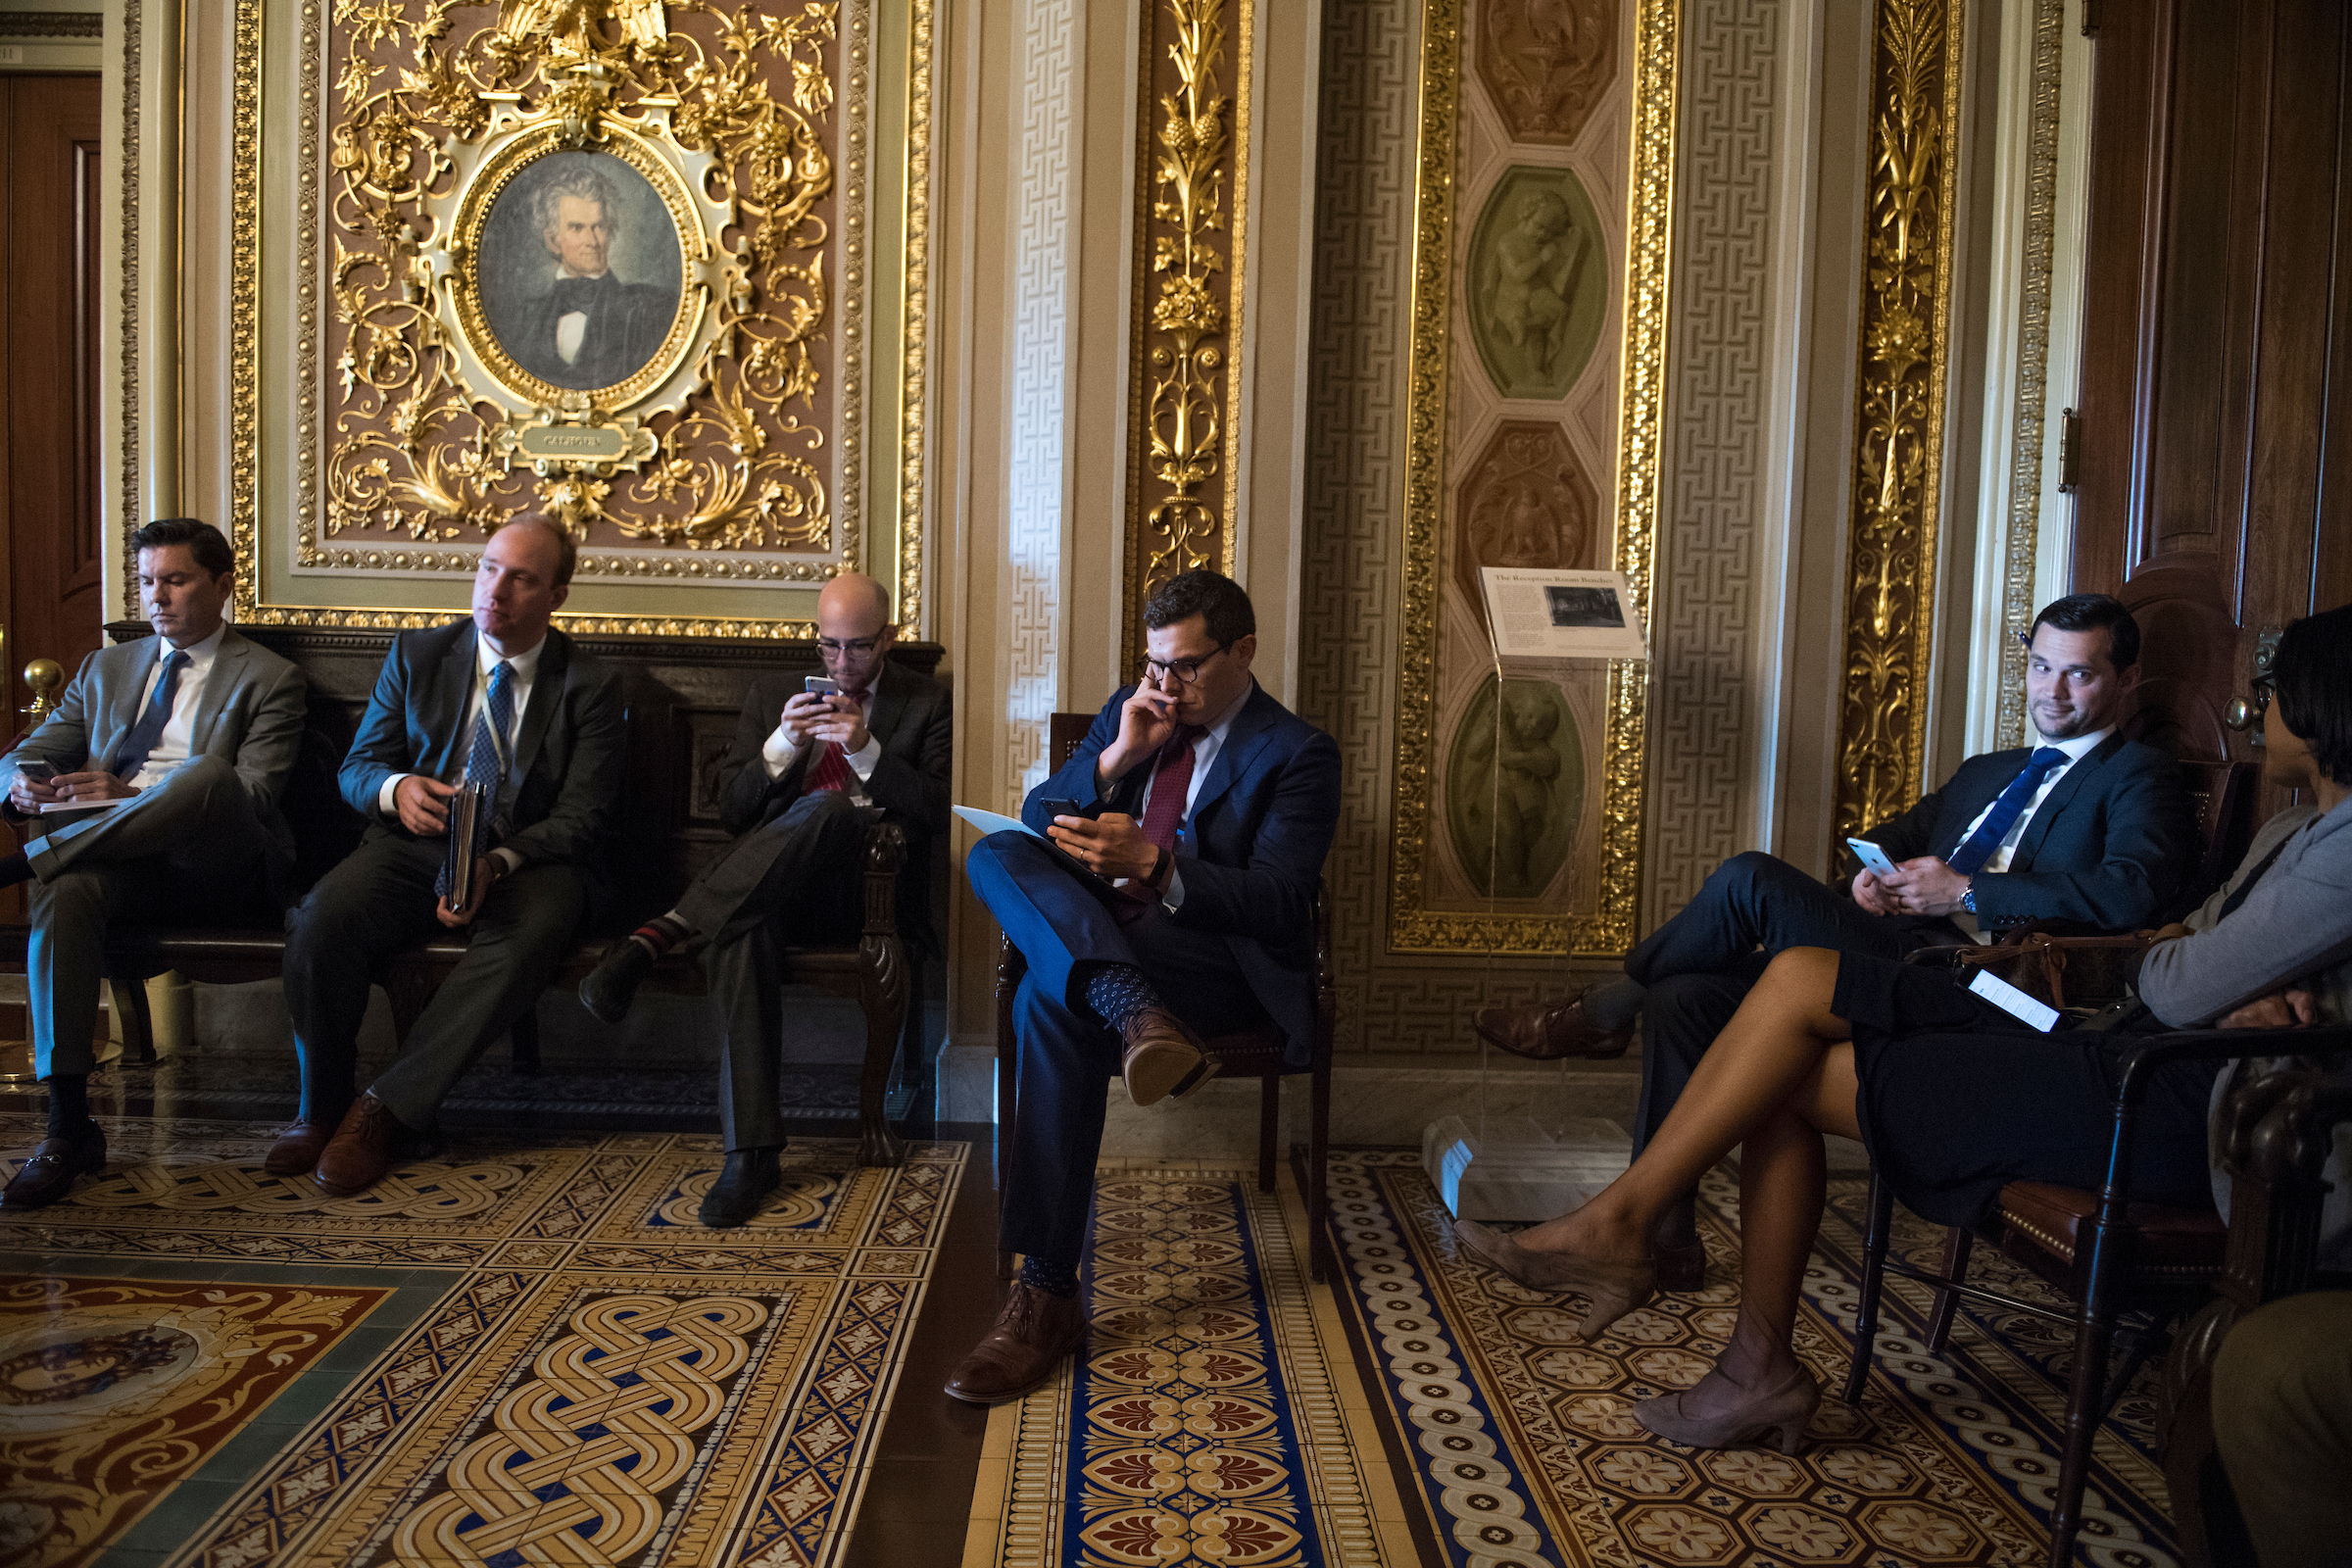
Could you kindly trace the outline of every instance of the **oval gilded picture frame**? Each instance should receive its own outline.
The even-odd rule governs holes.
[[[710,301],[695,281],[696,265],[710,251],[692,195],[669,161],[618,126],[593,146],[567,146],[555,125],[516,135],[486,156],[456,209],[451,248],[456,259],[453,323],[474,360],[510,393],[533,405],[556,408],[580,395],[602,412],[624,411],[665,382],[693,343]],[[553,307],[541,306],[566,257],[551,249],[535,214],[541,193],[564,184],[600,186],[614,199],[601,219],[608,229],[605,278],[625,303],[618,309],[600,308],[588,326],[616,318],[639,339],[658,331],[639,353],[587,343],[581,363],[626,360],[627,368],[614,376],[566,377],[554,339]],[[650,268],[642,280],[624,274],[622,255]],[[533,291],[522,280],[535,273],[549,282]]]

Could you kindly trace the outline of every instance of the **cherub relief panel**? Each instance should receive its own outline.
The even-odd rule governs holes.
[[[1616,0],[1485,0],[1478,13],[1477,72],[1516,140],[1563,145],[1574,141],[1615,77],[1619,22]]]
[[[1460,519],[1452,553],[1455,578],[1483,628],[1486,619],[1479,573],[1481,566],[1581,569],[1595,565],[1597,496],[1558,424],[1544,421],[1506,421],[1497,427],[1472,466],[1459,494],[1455,515]]]
[[[1564,865],[1573,844],[1584,802],[1585,770],[1581,737],[1563,692],[1546,680],[1503,679],[1498,722],[1495,683],[1491,677],[1464,708],[1448,750],[1446,816],[1454,851],[1480,896],[1522,901],[1540,897]]]
[[[1501,397],[1524,399],[1564,398],[1592,359],[1606,313],[1609,267],[1600,222],[1582,182],[1571,170],[1513,167],[1492,188],[1471,239],[1465,300],[1471,332],[1488,373]]]

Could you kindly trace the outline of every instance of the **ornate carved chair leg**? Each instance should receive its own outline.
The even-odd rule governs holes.
[[[1859,1403],[1873,1357],[1884,1280],[1884,1269],[1889,1244],[1893,1199],[1890,1191],[1874,1170],[1870,1182],[1865,1238],[1865,1255],[1850,1366],[1843,1396],[1848,1404]]]
[[[152,1013],[144,980],[133,978],[108,980],[111,1003],[123,1040],[123,1059],[135,1063],[152,1063],[157,1059],[154,1048]]]
[[[1935,1291],[1934,1304],[1926,1345],[1929,1354],[1941,1354],[1946,1348],[1959,1301],[1958,1292],[1938,1286]],[[1974,1235],[1965,1228],[1954,1226],[1948,1231],[1940,1273],[1944,1278],[1956,1282],[1965,1280],[1973,1247]]]
[[[858,1158],[860,1165],[896,1166],[904,1161],[904,1143],[889,1125],[885,1108],[888,1083],[901,1037],[906,1004],[907,967],[903,943],[896,934],[880,937],[869,934],[860,943],[860,1004],[868,1030],[860,1080],[860,1145]]]
[[[391,1013],[397,1046],[404,1050],[411,1031],[432,997],[438,983],[408,964],[395,967],[383,982]]]
[[[2051,1522],[2049,1568],[2070,1568],[2080,1527],[2093,1441],[2106,1412],[2105,1384],[2113,1323],[2105,1314],[2086,1306],[2078,1322],[2073,1370],[2065,1418],[2062,1456]]]
[[[1308,1219],[1310,1277],[1317,1282],[1336,1277],[1338,1269],[1328,1209],[1327,1172],[1330,1137],[1331,1089],[1331,1066],[1327,1053],[1315,1065],[1310,1080],[1310,1123],[1305,1200]]]

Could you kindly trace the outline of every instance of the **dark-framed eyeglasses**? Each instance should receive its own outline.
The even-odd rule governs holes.
[[[1149,656],[1143,660],[1140,667],[1141,677],[1156,685],[1162,684],[1171,678],[1187,686],[1198,684],[1203,667],[1229,649],[1230,644],[1220,643],[1214,651],[1205,656],[1164,662]]]
[[[844,655],[870,656],[876,651],[883,639],[882,633],[870,637],[847,640],[838,640],[819,636],[814,640],[821,655],[838,657]]]

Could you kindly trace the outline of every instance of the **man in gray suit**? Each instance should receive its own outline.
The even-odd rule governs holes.
[[[920,949],[933,950],[928,912],[931,843],[949,824],[952,710],[945,686],[886,659],[896,635],[887,589],[872,577],[852,573],[835,577],[818,597],[816,646],[837,693],[807,693],[802,676],[767,676],[755,682],[740,711],[737,734],[718,770],[722,826],[740,837],[696,878],[674,907],[615,945],[579,990],[584,1006],[610,1023],[622,1020],[653,962],[673,948],[701,944],[723,1038],[720,1112],[728,1161],[699,1209],[704,1225],[720,1228],[743,1224],[780,1180],[783,950],[792,943],[854,940],[862,925],[862,847],[867,824],[877,816],[905,828],[909,850],[897,892],[902,932]]]
[[[220,532],[192,517],[153,521],[133,534],[142,603],[157,634],[103,649],[86,659],[53,713],[8,760],[5,813],[36,824],[28,850],[0,860],[0,886],[28,881],[31,930],[26,970],[36,1072],[49,1086],[49,1136],[0,1195],[0,1209],[35,1209],[63,1198],[76,1175],[104,1167],[106,1141],[86,1110],[103,945],[110,924],[146,918],[257,917],[264,904],[274,919],[295,850],[277,804],[298,750],[306,714],[306,682],[299,668],[240,635],[221,618],[233,591],[234,559]]]
[[[284,989],[303,1072],[300,1117],[272,1146],[264,1167],[278,1176],[312,1172],[318,1186],[339,1196],[368,1188],[389,1169],[400,1135],[431,1130],[441,1099],[488,1045],[536,1003],[591,904],[608,892],[607,840],[620,793],[624,710],[619,670],[578,652],[550,618],[566,598],[577,550],[567,534],[544,518],[525,514],[498,528],[484,548],[473,590],[472,619],[397,636],[339,778],[344,799],[371,821],[363,842],[289,913]],[[401,1055],[364,1095],[356,1092],[356,1044],[373,968],[386,956],[431,936],[437,927],[471,929],[470,948],[414,1025]],[[467,903],[453,906],[445,877],[451,799],[471,783],[487,792]]]

